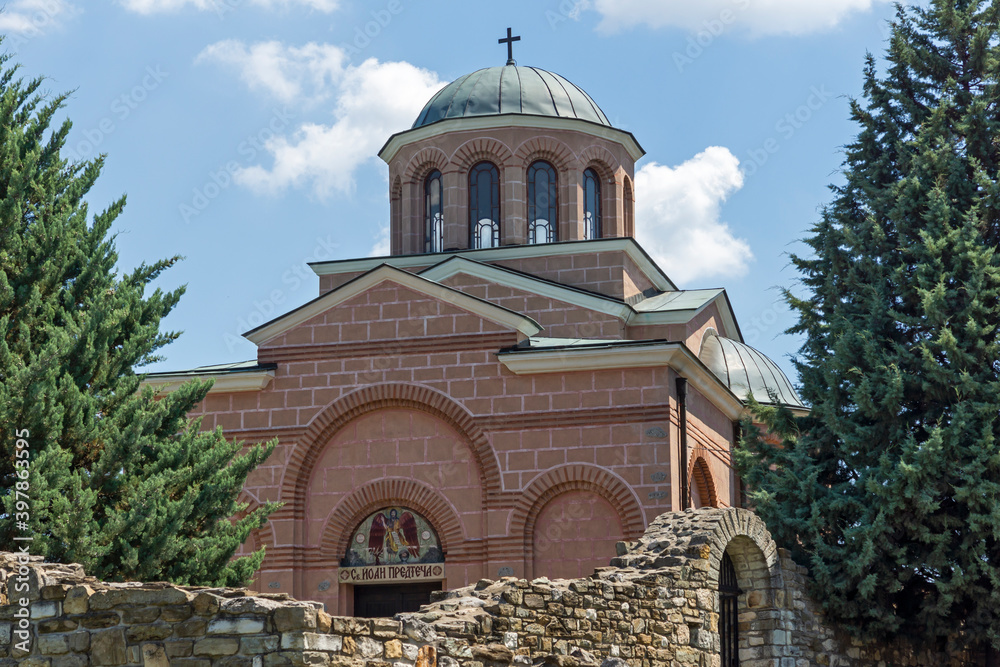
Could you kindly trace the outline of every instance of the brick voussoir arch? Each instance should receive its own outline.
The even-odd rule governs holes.
[[[595,169],[605,183],[612,184],[616,184],[616,174],[620,168],[620,164],[614,155],[607,149],[601,146],[592,145],[583,150],[579,155],[579,161],[583,169],[590,168]]]
[[[455,508],[436,490],[420,482],[404,478],[386,478],[369,482],[350,493],[333,509],[323,530],[320,548],[321,554],[326,558],[341,558],[345,554],[354,530],[367,516],[389,505],[396,505],[409,508],[426,518],[437,532],[443,550],[446,554],[464,541],[461,521]]]
[[[692,461],[689,467],[689,479],[693,480],[698,486],[700,492],[703,491],[708,495],[701,499],[707,502],[711,507],[719,507],[719,501],[716,486],[709,465],[703,457],[699,456]]]
[[[541,136],[532,138],[522,143],[515,151],[515,158],[524,164],[525,168],[537,160],[543,160],[552,164],[558,172],[562,173],[566,172],[577,158],[571,149],[563,142],[548,136]]]
[[[523,535],[526,541],[531,538],[538,515],[549,500],[568,491],[579,490],[591,491],[608,501],[619,515],[626,538],[632,539],[641,535],[646,527],[640,502],[631,488],[623,479],[606,469],[591,465],[577,464],[555,468],[540,474],[530,482],[518,500],[512,513],[509,535]]]
[[[403,175],[403,181],[408,183],[417,181],[416,179],[424,177],[435,169],[439,170],[443,172],[448,164],[448,156],[444,151],[436,147],[427,147],[420,150],[410,159],[405,168]]]
[[[500,488],[500,471],[497,457],[487,437],[474,418],[465,408],[443,393],[425,386],[409,384],[379,384],[365,387],[340,398],[319,413],[310,423],[295,444],[287,462],[281,486],[281,500],[292,503],[296,517],[301,519],[305,510],[305,498],[310,474],[322,450],[336,433],[354,419],[377,410],[389,408],[402,408],[422,411],[440,418],[466,438],[479,468],[484,500],[497,494]]]
[[[449,164],[461,172],[467,172],[476,164],[483,161],[493,162],[497,167],[501,169],[511,161],[513,153],[507,145],[495,139],[489,138],[475,138],[464,143],[454,150]]]

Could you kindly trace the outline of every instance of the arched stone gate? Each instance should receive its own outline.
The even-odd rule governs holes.
[[[721,655],[724,638],[731,640],[737,649],[728,653],[735,659],[721,667],[770,667],[776,658],[789,657],[791,627],[783,617],[780,601],[782,587],[778,549],[763,521],[751,511],[740,509],[702,508],[664,514],[656,518],[639,541],[626,545],[624,555],[612,561],[612,565],[655,569],[667,575],[672,582],[705,609],[706,622],[690,629],[699,635],[696,643]],[[736,598],[737,626],[733,627],[733,619],[722,616],[722,600],[728,583],[722,580],[724,554],[731,562],[739,592]]]

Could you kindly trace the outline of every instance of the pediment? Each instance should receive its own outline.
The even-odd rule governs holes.
[[[283,336],[288,344],[305,344],[316,342],[314,332],[305,330],[320,327],[351,327],[351,342],[389,338],[389,328],[381,327],[381,334],[372,336],[376,324],[405,320],[423,324],[424,335],[447,335],[449,323],[467,333],[513,331],[525,338],[535,335],[543,329],[531,318],[403,270],[384,264],[291,311],[242,335],[259,346],[280,344],[279,338]],[[406,335],[421,335],[415,326],[407,329]],[[327,336],[323,342],[336,342],[337,336]],[[347,309],[363,308],[363,311],[348,313]],[[361,330],[362,322],[368,326],[363,335]]]

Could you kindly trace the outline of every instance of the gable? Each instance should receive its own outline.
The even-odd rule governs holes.
[[[298,308],[243,335],[260,347],[396,340],[400,338],[515,332],[522,338],[537,334],[543,329],[531,318],[389,266],[381,266]]]
[[[625,325],[624,320],[620,317],[571,302],[492,281],[485,278],[461,272],[444,279],[440,283],[455,289],[528,316],[537,321],[549,337],[620,339]],[[612,309],[621,309],[611,302]]]

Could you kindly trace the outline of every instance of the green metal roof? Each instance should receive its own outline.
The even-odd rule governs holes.
[[[720,288],[715,289],[683,290],[666,292],[640,301],[633,306],[637,312],[661,312],[691,310],[698,310],[717,298],[724,290]]]
[[[154,378],[162,376],[171,376],[188,375],[192,376],[207,375],[212,375],[226,373],[247,373],[265,370],[272,370],[276,369],[277,365],[272,363],[268,364],[260,364],[255,360],[248,361],[218,364],[198,367],[193,369],[188,369],[179,371],[159,372],[146,373],[147,378]]]
[[[500,67],[485,68],[461,77],[438,92],[425,106],[413,124],[413,128],[425,126],[444,119],[507,114],[522,114],[579,119],[612,127],[604,113],[587,93],[561,76],[538,68],[507,65]]]
[[[775,362],[759,351],[741,342],[713,334],[705,335],[698,358],[730,388],[733,393],[745,400],[751,393],[760,403],[779,403],[795,408],[806,408],[804,404],[787,377]]]

